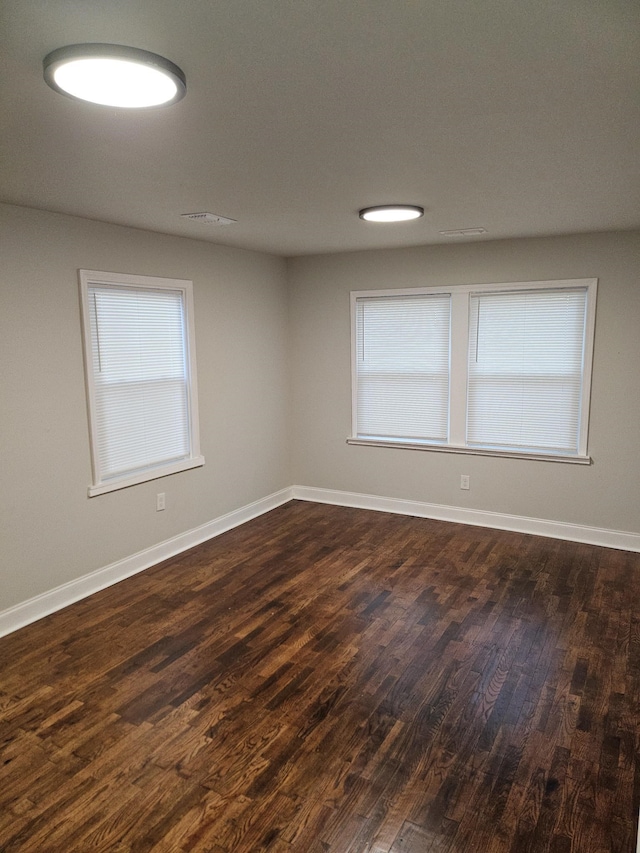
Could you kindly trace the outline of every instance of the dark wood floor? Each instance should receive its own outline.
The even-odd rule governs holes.
[[[0,641],[0,850],[4,853],[91,851],[281,853],[633,853],[640,796],[639,748],[640,652],[640,555],[529,536],[344,508],[293,502]]]

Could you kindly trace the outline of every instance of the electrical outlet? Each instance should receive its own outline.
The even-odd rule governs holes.
[[[156,511],[160,511],[165,510],[165,493],[158,493],[156,497]]]
[[[468,475],[461,475],[460,480],[460,489],[465,490],[469,490],[470,488],[470,476]]]

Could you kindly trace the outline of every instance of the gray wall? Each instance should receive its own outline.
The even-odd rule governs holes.
[[[292,347],[292,474],[295,484],[399,498],[633,532],[640,530],[640,233],[631,232],[550,238],[485,242],[295,258],[288,261]],[[594,464],[589,467],[569,464],[347,445],[351,424],[349,290],[593,277],[599,278],[589,448]],[[461,473],[471,475],[471,490],[465,493],[458,488]]]
[[[288,371],[285,261],[271,256],[23,208],[0,205],[1,260],[0,265],[0,471],[0,610],[195,527],[289,485],[287,417]],[[90,467],[77,272],[81,268],[190,279],[194,282],[201,447],[207,463],[203,467],[89,499]],[[155,494],[166,492],[167,510],[155,512]]]

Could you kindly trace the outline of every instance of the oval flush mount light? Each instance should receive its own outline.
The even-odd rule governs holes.
[[[421,218],[424,214],[424,209],[418,206],[402,204],[391,204],[365,208],[359,211],[360,218],[367,221],[384,223],[406,221]]]
[[[145,108],[171,104],[181,99],[186,93],[186,78],[181,69],[167,59],[148,51],[120,45],[98,44],[80,44],[59,48],[48,54],[43,61],[44,78],[48,85],[56,91],[74,98],[107,106],[127,108]]]

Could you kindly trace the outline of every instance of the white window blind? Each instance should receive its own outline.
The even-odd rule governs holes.
[[[356,333],[357,435],[363,437],[379,437],[428,441],[446,441],[448,432],[450,298],[447,294],[440,295],[366,298],[356,301]]]
[[[472,446],[537,449],[553,452],[577,453],[579,448],[583,374],[586,309],[586,289],[470,294],[467,441]]]
[[[90,280],[86,274],[83,278],[83,300],[94,475],[93,494],[203,464],[197,445],[197,425],[195,421],[195,388],[192,375],[192,357],[187,308],[190,282],[177,282],[174,288],[168,280],[121,276],[121,281]],[[118,278],[104,273],[101,278]]]
[[[396,446],[589,463],[587,445],[597,279],[559,280],[374,291],[352,291],[352,432],[348,443]]]

